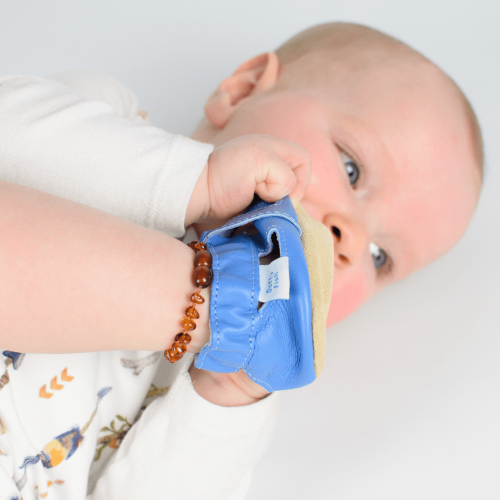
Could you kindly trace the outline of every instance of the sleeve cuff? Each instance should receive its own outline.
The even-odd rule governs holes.
[[[178,238],[182,237],[185,232],[184,222],[187,209],[194,187],[214,147],[210,144],[201,143],[182,136],[175,136],[172,141],[170,149],[164,165],[155,185],[147,218],[146,226],[158,230],[166,232],[172,236]]]

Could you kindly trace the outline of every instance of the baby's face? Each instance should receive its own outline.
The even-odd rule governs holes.
[[[408,78],[399,81],[390,68],[371,70],[369,77],[353,80],[348,75],[307,88],[278,85],[270,91],[254,96],[241,105],[218,135],[216,145],[238,136],[250,133],[262,133],[294,141],[308,149],[312,156],[312,180],[301,203],[310,215],[324,224],[333,232],[335,241],[335,271],[332,300],[328,321],[329,326],[343,319],[383,287],[407,276],[449,250],[463,234],[475,208],[479,189],[479,177],[476,170],[462,110],[448,84],[437,72],[408,67]]]

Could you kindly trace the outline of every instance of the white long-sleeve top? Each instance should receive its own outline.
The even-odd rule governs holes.
[[[85,204],[178,238],[184,234],[184,217],[192,191],[213,147],[182,136],[173,135],[149,124],[138,114],[139,104],[134,94],[110,77],[88,72],[70,72],[47,79],[23,76],[0,77],[0,178]]]
[[[189,358],[179,367],[171,367],[163,361],[160,353],[129,351],[60,355],[19,354],[1,350],[0,361],[0,500],[15,498],[26,500],[42,498],[72,500],[121,500],[143,498],[188,499],[242,499],[248,489],[252,465],[266,441],[275,395],[247,407],[223,408],[207,402],[196,393],[186,370]],[[0,178],[29,186],[91,206],[176,237],[183,236],[185,212],[195,183],[213,146],[169,134],[152,126],[137,113],[140,109],[136,97],[112,78],[88,72],[73,72],[47,79],[17,76],[0,78]]]

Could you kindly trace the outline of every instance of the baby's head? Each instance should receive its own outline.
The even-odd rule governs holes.
[[[426,265],[453,247],[464,233],[476,205],[482,181],[482,140],[476,118],[468,102],[456,85],[431,62],[402,43],[374,30],[362,26],[336,23],[312,28],[289,40],[274,53],[260,55],[241,65],[233,75],[223,81],[206,103],[206,116],[194,133],[195,138],[218,145],[245,134],[262,133],[294,141],[308,149],[312,156],[312,180],[301,202],[306,211],[332,231],[335,239],[335,275],[328,325],[340,321],[383,287],[405,277]]]

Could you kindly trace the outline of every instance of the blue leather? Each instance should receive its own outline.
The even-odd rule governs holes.
[[[300,238],[301,231],[292,205],[288,197],[272,204],[258,200],[244,213],[232,219],[220,228],[203,233],[202,241],[206,243],[213,257],[214,280],[211,287],[210,308],[211,339],[195,357],[195,366],[207,370],[225,373],[235,372],[241,369],[253,380],[270,392],[304,386],[315,380],[312,323],[311,296],[308,270]],[[273,233],[277,238],[281,257],[289,256],[290,298],[268,301],[258,310],[260,285],[259,278],[259,257],[270,253],[273,247],[272,238]],[[244,234],[232,235],[237,228],[252,222],[258,231],[251,235]]]

